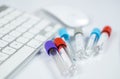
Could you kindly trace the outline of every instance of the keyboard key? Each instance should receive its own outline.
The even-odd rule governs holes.
[[[21,28],[29,29],[30,28],[34,25],[33,21],[32,23],[30,18],[28,21],[27,19],[27,23],[26,21],[22,26],[21,24]]]
[[[15,38],[15,37],[8,35],[7,35],[2,38],[2,39],[8,42],[10,42],[14,40]]]
[[[24,37],[19,37],[16,41],[24,44],[30,40]]]
[[[23,18],[25,17],[21,16],[19,17],[13,21],[12,22],[11,24],[15,26],[18,26],[22,24],[20,23],[23,23],[29,19],[27,18]]]
[[[9,55],[5,54],[0,52],[0,61],[4,61],[7,57],[8,58]]]
[[[19,43],[15,41],[14,42],[10,44],[10,47],[17,49],[18,49],[24,44]]]
[[[18,15],[18,12],[17,11],[13,11],[13,12],[7,15],[1,19],[1,23],[0,26],[4,26],[2,25],[6,24],[12,20],[15,19],[16,15],[17,15],[17,16],[21,14],[19,13]]]
[[[8,29],[2,28],[0,28],[0,34],[1,34],[5,35],[8,31]]]
[[[32,28],[28,31],[31,33],[35,35],[35,34],[39,33],[39,30],[35,28]]]
[[[9,29],[12,27],[5,26],[4,27],[0,29],[3,35],[4,34],[8,34],[6,33],[11,32],[9,31],[13,29]]]
[[[28,20],[29,18],[28,17],[24,17],[24,16],[25,15],[21,16],[20,17],[16,19],[16,24],[20,25],[22,23]]]
[[[31,16],[31,15],[27,13],[23,14],[27,17],[28,17],[32,20],[34,20],[32,22],[40,21],[42,18],[41,17],[37,18],[36,16]]]
[[[21,35],[22,33],[17,31],[13,31],[8,35],[14,36],[12,37],[17,37]]]
[[[8,19],[7,21],[5,17],[4,16],[1,20],[0,18],[0,26],[2,26],[6,24],[7,22],[8,24]]]
[[[30,18],[27,24],[32,25],[36,24],[39,20],[34,18],[35,19],[31,18]]]
[[[27,31],[28,29],[29,28],[25,28],[21,26],[17,28],[16,31],[23,33]]]
[[[10,55],[14,53],[16,50],[12,48],[7,46],[7,47],[2,50],[2,52]]]
[[[0,34],[0,38],[3,37],[4,34]]]
[[[37,35],[34,39],[40,41],[45,41],[47,38],[46,37],[41,35]]]
[[[48,38],[56,33],[61,27],[60,25],[55,25],[54,28],[54,30],[46,32],[45,36]]]
[[[8,16],[16,17],[21,15],[23,13],[17,10],[15,10]]]
[[[30,56],[35,53],[32,53],[36,50],[35,49],[27,46],[25,46],[23,47],[14,54],[6,61],[0,66],[0,76],[2,79],[6,78],[4,77],[9,74],[13,71],[19,66],[26,60],[29,58],[27,57],[31,57]],[[5,74],[6,74],[6,75],[5,76]]]
[[[41,22],[40,20],[40,23],[39,23],[34,27],[39,30],[43,30],[46,26],[50,24],[51,22],[45,19],[44,18]]]
[[[27,45],[34,48],[38,48],[42,43],[43,42],[38,42],[38,41],[33,39],[32,41],[31,39],[30,43],[29,41]]]
[[[12,23],[15,21],[11,22],[4,27],[6,29],[10,31],[16,28],[18,26],[16,26]]]
[[[2,23],[2,19],[0,19],[0,27],[3,27],[4,24]]]
[[[14,11],[5,17],[5,20],[8,22],[14,19],[21,14],[23,13],[16,10],[14,10]]]
[[[34,35],[28,32],[27,31],[24,35],[23,33],[23,37],[28,38],[29,39],[33,37]]]
[[[47,26],[45,29],[46,32],[50,31],[54,28],[51,26]]]
[[[8,43],[2,40],[0,40],[0,46],[1,48],[6,46]]]
[[[2,17],[6,15],[10,12],[14,10],[15,9],[10,8],[6,9],[5,11],[3,11],[0,13],[0,17]]]
[[[33,52],[34,50],[35,52],[35,49],[27,46],[24,46],[17,52],[16,53],[20,52],[18,53],[22,53],[24,54],[22,55],[26,55],[24,53],[28,52],[29,53]]]

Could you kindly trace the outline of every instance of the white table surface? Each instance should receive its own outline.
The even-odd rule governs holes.
[[[85,32],[90,32],[93,27],[102,27],[107,24],[107,25],[111,25],[111,26],[113,30],[110,40],[108,42],[110,43],[107,45],[107,49],[104,52],[104,54],[102,54],[90,60],[84,60],[81,62],[80,63],[80,74],[71,79],[120,79],[120,50],[119,52],[120,47],[120,43],[119,39],[120,35],[120,1],[118,0],[88,0],[90,1],[84,0],[0,0],[0,4],[6,4],[24,11],[32,13],[36,10],[43,7],[53,5],[68,5],[73,7],[78,8],[83,11],[89,16],[90,20],[90,24],[85,28]],[[13,78],[16,79],[59,79],[63,78],[59,75],[57,75],[57,70],[55,73],[54,70],[56,69],[48,69],[50,68],[49,65],[51,63],[51,66],[55,66],[53,62],[51,62],[51,61],[47,63],[47,61],[50,59],[45,57],[41,55],[42,56],[37,56],[26,66]]]

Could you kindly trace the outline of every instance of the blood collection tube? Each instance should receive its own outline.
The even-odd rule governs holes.
[[[80,29],[76,28],[78,29],[75,29],[75,34],[74,35],[75,39],[76,51],[76,55],[75,56],[81,59],[81,58],[85,57],[83,56],[85,52],[84,50],[85,46],[84,48],[85,42],[84,44],[85,40],[84,42],[84,37],[81,27]]]
[[[70,39],[70,37],[66,29],[65,28],[61,28],[59,31],[59,36],[65,40],[65,41],[69,41]]]
[[[94,28],[90,35],[89,40],[88,38],[88,42],[86,48],[86,54],[87,56],[91,56],[93,53],[93,48],[96,43],[97,42],[99,38],[101,33],[99,29],[98,28]]]
[[[76,70],[76,67],[70,58],[67,54],[68,53],[66,44],[63,39],[59,38],[56,38],[55,37],[54,42],[58,49],[59,53],[63,60],[67,70],[69,71],[65,72],[71,75],[73,75]]]
[[[97,54],[98,54],[100,50],[102,50],[105,43],[108,39],[110,37],[111,33],[112,30],[110,26],[105,26],[102,31],[101,34],[101,35],[94,49],[96,55]]]
[[[58,50],[54,43],[50,40],[51,41],[47,41],[45,44],[45,49],[48,55],[49,55],[50,57],[51,55],[54,60],[62,75],[66,76],[67,75],[69,74],[65,72],[68,72],[67,67],[64,61],[63,60],[63,59],[59,53],[58,54]]]
[[[66,42],[67,48],[66,50],[69,51],[67,53],[69,57],[73,60],[75,60],[75,56],[74,49],[73,49],[71,44],[70,37],[66,29],[64,28],[63,28],[59,30],[59,36]]]

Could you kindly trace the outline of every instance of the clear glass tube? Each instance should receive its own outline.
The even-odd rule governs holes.
[[[86,56],[91,56],[93,53],[93,47],[95,43],[96,39],[96,35],[94,34],[92,34],[89,39],[85,50],[86,50],[86,54],[85,52]]]
[[[94,48],[95,55],[99,54],[99,52],[103,50],[105,42],[107,41],[109,37],[107,33],[105,32],[103,33],[102,33],[97,43]]]
[[[61,46],[59,52],[59,53],[63,60],[66,67],[66,71],[67,69],[66,74],[71,75],[73,75],[76,71],[76,67],[72,60],[70,58],[67,54],[68,51],[66,51],[66,48]]]
[[[58,52],[56,51],[58,50],[52,49],[51,48],[50,53],[52,56],[52,57],[54,60],[62,75],[66,75],[67,69],[66,71],[66,67],[62,58]]]
[[[55,51],[57,50],[51,49],[50,51],[50,55],[52,55],[52,57],[54,60],[62,75],[67,76],[72,76],[75,72],[75,66],[70,59],[63,48],[61,48],[60,52]]]
[[[66,52],[70,58],[73,62],[76,60],[75,56],[75,52],[74,49],[73,49],[71,44],[70,41],[65,41],[67,46],[66,49],[65,47]]]
[[[78,32],[78,33],[75,34],[75,39],[76,51],[75,56],[80,59],[84,58],[85,48],[84,50],[85,46],[84,48],[85,43],[84,45],[84,39],[83,34]]]
[[[75,58],[74,48],[73,50],[70,39],[70,35],[68,34],[67,29],[63,28],[59,30],[59,35],[65,42],[67,47],[66,50],[68,52],[66,52],[72,61],[74,62]]]
[[[66,46],[64,41],[60,38],[57,38],[55,42],[56,42],[56,46],[55,43],[51,40],[47,41],[44,46],[45,46],[46,52],[49,56],[51,56],[54,60],[62,75],[67,76],[69,76],[73,74],[70,70],[71,65],[73,65],[71,61],[66,53],[66,51],[62,49],[65,47],[61,46],[62,45],[64,44]],[[59,48],[59,44],[61,47],[60,53],[59,51],[58,53]]]

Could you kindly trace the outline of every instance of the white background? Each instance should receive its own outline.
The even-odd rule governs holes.
[[[90,20],[90,24],[84,29],[85,31],[83,32],[89,32],[91,31],[93,27],[102,27],[105,25],[109,25],[112,27],[113,31],[110,39],[108,42],[107,48],[104,52],[104,54],[102,54],[90,60],[83,60],[82,62],[78,62],[80,63],[80,69],[79,75],[76,76],[72,79],[120,79],[120,51],[119,53],[120,45],[119,39],[120,33],[120,1],[118,0],[98,0],[100,1],[94,0],[54,0],[0,0],[0,4],[6,4],[24,11],[32,13],[38,9],[46,6],[55,5],[68,5],[75,8],[79,8],[79,10],[83,11],[89,16]],[[55,66],[51,59],[49,60],[49,58],[44,58],[48,56],[44,56],[43,55],[39,56],[34,57],[34,59],[15,76],[14,79],[52,79],[63,78],[56,74],[58,72],[54,69],[54,68]],[[49,69],[50,63],[54,65],[51,66],[54,66],[52,71],[52,69]],[[57,72],[55,74],[54,70]],[[48,60],[51,62],[47,62]]]

